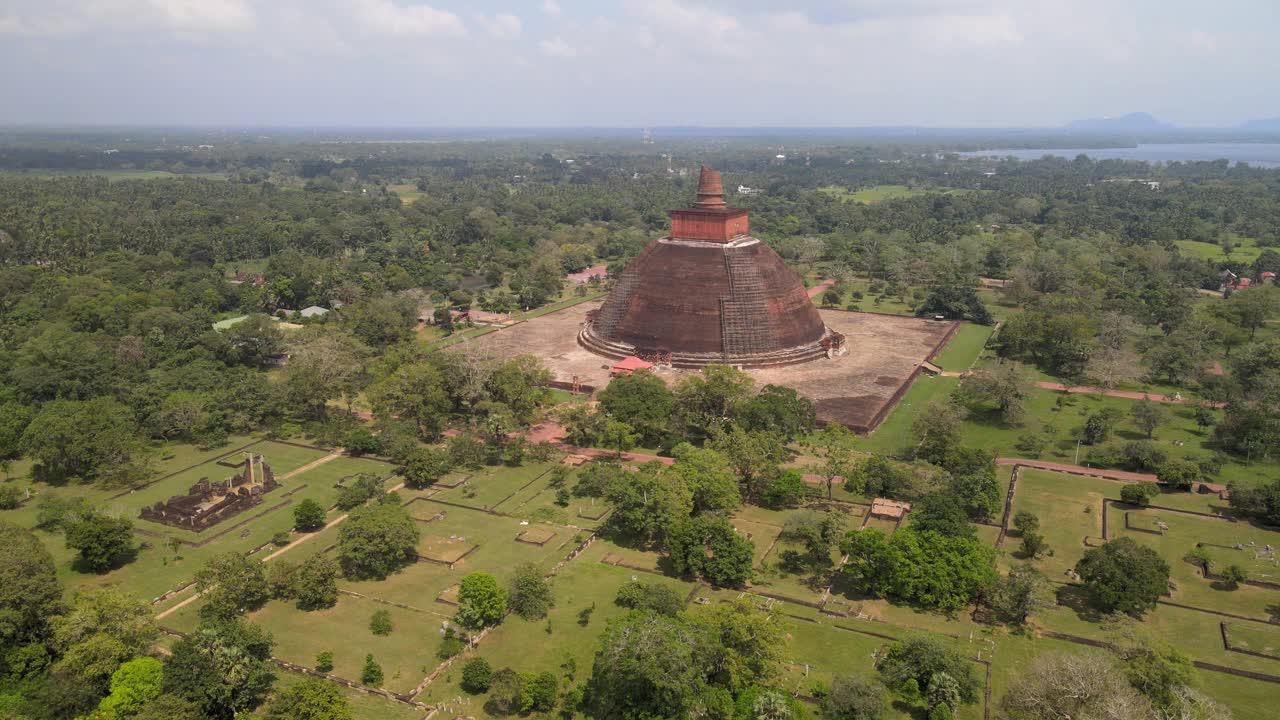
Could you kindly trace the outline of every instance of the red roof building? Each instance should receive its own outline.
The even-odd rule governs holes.
[[[614,365],[610,372],[611,376],[628,375],[636,371],[652,369],[652,364],[634,356],[628,356]]]

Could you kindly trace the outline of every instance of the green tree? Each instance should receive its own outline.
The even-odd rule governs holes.
[[[783,565],[794,570],[804,571],[816,576],[828,571],[833,565],[831,553],[839,539],[839,533],[842,526],[842,519],[838,514],[807,510],[788,517],[779,536],[782,539],[792,541],[801,545],[804,551],[786,549],[780,556]]]
[[[125,662],[147,651],[157,638],[158,632],[150,605],[114,588],[105,587],[76,594],[65,613],[50,618],[52,635],[49,645],[60,657],[55,666],[57,671],[70,673],[95,683],[102,683]]]
[[[160,661],[150,657],[139,657],[124,663],[111,675],[110,694],[99,703],[99,711],[108,717],[128,717],[133,715],[145,704],[159,696],[162,686],[163,669]]]
[[[313,499],[307,497],[294,507],[293,512],[296,530],[310,532],[321,529],[326,523],[326,513],[324,507]]]
[[[200,612],[203,617],[222,618],[232,618],[261,607],[270,598],[270,591],[263,563],[236,552],[228,552],[213,557],[196,573],[195,580],[197,591],[205,600]]]
[[[458,611],[455,619],[462,627],[472,630],[478,630],[500,623],[507,609],[507,593],[499,587],[496,580],[492,575],[482,572],[474,572],[467,575],[461,580],[458,596]]]
[[[238,714],[256,707],[268,693],[274,680],[268,663],[273,645],[270,635],[256,626],[236,619],[224,620],[203,621],[191,634],[173,644],[171,655],[164,660],[163,693],[177,696],[194,703],[206,717],[216,720],[231,720]]]
[[[472,694],[480,694],[489,690],[493,674],[491,666],[485,658],[476,657],[469,660],[463,665],[462,672],[461,688],[466,692]]]
[[[56,484],[68,481],[99,482],[109,485],[127,485],[144,479],[150,472],[150,459],[141,442],[141,434],[129,409],[109,398],[96,398],[88,401],[56,400],[44,404],[23,433],[23,446],[27,455],[37,463],[32,472],[37,479]]]
[[[636,472],[627,474],[625,482],[612,482],[608,484],[606,498],[613,510],[607,521],[608,528],[619,537],[642,543],[661,541],[670,530],[692,514],[692,494],[680,475],[655,462],[645,464]]]
[[[1138,616],[1155,607],[1158,599],[1168,591],[1169,566],[1158,553],[1128,537],[1122,537],[1107,543],[1098,548],[1087,550],[1076,566],[1076,571],[1084,583],[1092,603],[1101,610],[1109,612],[1116,611]]]
[[[685,598],[667,585],[631,580],[619,588],[615,601],[618,605],[632,609],[646,611],[652,611],[671,616],[678,614],[685,604]]]
[[[66,547],[78,551],[80,564],[85,570],[101,573],[133,558],[136,554],[137,548],[134,542],[132,521],[124,518],[114,518],[91,511],[66,524],[64,528]]]
[[[888,708],[883,685],[851,675],[836,675],[822,700],[822,715],[833,720],[878,720]]]
[[[1168,414],[1166,408],[1145,398],[1136,402],[1131,411],[1131,415],[1135,423],[1144,433],[1148,439],[1152,438],[1155,430],[1167,420]]]
[[[765,431],[780,434],[785,441],[790,442],[814,429],[816,422],[816,413],[813,401],[800,394],[792,388],[770,384],[763,387],[759,393],[739,403],[734,414],[734,422],[749,431]]]
[[[293,575],[293,596],[299,609],[308,611],[334,607],[338,598],[337,577],[339,569],[338,563],[327,555],[318,554],[310,557],[301,564]]]
[[[1020,510],[1014,514],[1012,521],[1013,527],[1021,534],[1039,531],[1040,526],[1040,522],[1037,515],[1027,510]]]
[[[354,715],[350,704],[339,687],[333,683],[319,679],[310,678],[279,693],[271,704],[266,715],[267,720],[352,720]]]
[[[520,706],[521,712],[546,712],[554,709],[559,693],[559,684],[557,676],[553,672],[546,671],[535,674],[531,673],[524,676],[521,683]]]
[[[957,496],[949,492],[935,492],[925,496],[913,505],[911,514],[912,518],[912,527],[917,531],[932,531],[948,537],[967,538],[976,538],[976,530],[970,521],[970,517],[964,504]]]
[[[1193,484],[1201,480],[1202,473],[1199,465],[1189,460],[1181,459],[1172,459],[1162,464],[1157,473],[1158,480],[1170,488],[1176,490],[1190,490]]]
[[[704,628],[688,624],[680,618],[651,613],[627,616],[611,621],[599,640],[590,680],[587,685],[587,714],[597,720],[687,719],[698,705],[706,686],[705,669],[710,666],[713,648]]]
[[[692,513],[697,514],[735,509],[742,504],[736,475],[724,455],[714,450],[696,448],[683,442],[672,450],[672,456],[676,459],[670,470],[678,475],[692,495]]]
[[[286,348],[282,332],[277,322],[265,315],[253,314],[223,332],[230,351],[230,359],[241,364],[258,367],[265,365],[271,358],[281,355]]]
[[[445,475],[452,471],[453,465],[450,455],[446,450],[435,448],[421,448],[413,450],[408,456],[402,469],[406,486],[415,489],[421,489],[429,487]]]
[[[381,687],[384,679],[384,675],[382,667],[375,660],[372,654],[367,654],[361,673],[361,683],[367,686],[374,687]]]
[[[1131,686],[1147,697],[1158,708],[1175,708],[1178,704],[1177,691],[1191,684],[1194,674],[1194,669],[1191,659],[1179,650],[1164,642],[1129,641],[1121,645],[1118,650],[1123,671]]]
[[[1031,384],[1026,372],[1016,363],[1002,363],[994,369],[976,371],[965,378],[960,388],[960,396],[970,403],[988,403],[992,405],[1001,421],[1008,425],[1020,424],[1025,414],[1025,406],[1031,390]]]
[[[545,617],[553,604],[552,586],[543,576],[542,572],[534,563],[522,563],[515,568],[507,595],[507,607],[526,620],[533,620]]]
[[[714,646],[715,682],[736,695],[752,685],[767,683],[781,671],[785,657],[786,631],[779,623],[779,616],[760,612],[752,602],[743,597],[730,602],[698,608],[690,613],[690,621],[705,629]]]
[[[1052,588],[1044,575],[1029,565],[1016,565],[995,583],[989,597],[991,607],[996,616],[1005,621],[1017,625],[1024,625],[1032,614],[1055,605],[1056,599]]]
[[[391,634],[393,627],[390,612],[384,609],[378,609],[372,614],[369,626],[370,632],[379,636],[385,636]]]
[[[1248,580],[1248,573],[1244,568],[1237,564],[1231,564],[1224,568],[1221,573],[1222,580],[1232,589],[1238,588],[1238,586]]]
[[[394,504],[379,503],[354,510],[346,522],[340,526],[338,542],[338,560],[345,577],[352,579],[382,579],[415,560],[419,534],[417,525],[404,509]]]
[[[0,547],[7,548],[0,556],[0,649],[7,657],[18,648],[33,642],[42,644],[48,630],[49,618],[61,612],[63,591],[58,581],[54,562],[48,550],[32,532],[0,520]]]
[[[1132,505],[1144,505],[1148,504],[1151,498],[1159,495],[1160,491],[1159,487],[1155,483],[1147,482],[1137,482],[1122,486],[1120,494],[1121,501]]]
[[[930,636],[915,635],[892,645],[877,664],[877,668],[886,685],[892,689],[900,689],[913,680],[918,688],[928,688],[930,681],[936,674],[943,673],[955,681],[960,702],[967,704],[976,702],[979,684],[974,674],[969,660],[961,653],[947,646],[943,641]]]
[[[640,371],[615,378],[598,394],[601,408],[610,416],[632,427],[639,435],[642,442],[648,446],[658,445],[670,431],[670,426],[675,407],[675,397],[666,382],[648,371]]]
[[[439,370],[429,363],[421,362],[402,366],[384,379],[368,388],[367,393],[375,415],[385,423],[398,419],[414,423],[421,438],[430,440],[438,437],[452,405]]]

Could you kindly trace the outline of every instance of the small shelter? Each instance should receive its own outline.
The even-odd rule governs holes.
[[[327,308],[313,305],[303,309],[299,313],[303,318],[322,317],[326,315],[330,312]]]
[[[634,356],[629,356],[619,361],[610,370],[610,376],[629,375],[636,371],[652,369],[653,364]]]

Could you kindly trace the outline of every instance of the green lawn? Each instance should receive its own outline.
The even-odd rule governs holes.
[[[392,184],[387,186],[387,190],[399,196],[404,204],[412,204],[427,194],[419,190],[416,183],[406,183],[404,184]]]
[[[1263,249],[1257,246],[1255,238],[1233,237],[1232,240],[1234,245],[1232,253],[1228,256],[1220,244],[1186,240],[1179,240],[1174,242],[1182,254],[1192,257],[1217,262],[1237,262],[1250,263],[1257,259]]]
[[[969,369],[978,359],[992,334],[994,328],[966,322],[962,324],[953,337],[935,359],[935,363],[945,371],[962,372]]]
[[[246,552],[265,543],[278,533],[293,527],[292,505],[310,497],[328,508],[336,499],[338,479],[363,472],[389,477],[392,467],[384,463],[354,458],[338,458],[287,479],[283,476],[303,465],[326,456],[326,452],[262,440],[251,447],[252,451],[264,455],[281,485],[266,496],[263,503],[199,533],[139,519],[141,508],[186,492],[189,487],[203,477],[219,480],[236,472],[208,460],[239,446],[235,444],[204,452],[190,446],[174,446],[157,471],[163,475],[202,461],[206,462],[137,491],[114,498],[109,496],[122,491],[83,486],[33,486],[35,498],[16,510],[0,512],[0,518],[24,527],[34,527],[39,496],[83,497],[106,513],[133,519],[140,550],[135,560],[104,574],[83,573],[75,567],[75,553],[65,547],[62,532],[35,531],[54,557],[62,582],[71,589],[111,585],[121,587],[147,600],[184,585],[209,558],[223,552]],[[213,539],[201,547],[180,544],[176,550],[168,544],[170,537],[194,543]],[[222,530],[246,520],[251,521],[215,538]],[[17,479],[20,487],[33,487],[28,479]],[[225,459],[235,463],[243,456],[237,453]],[[244,443],[246,438],[237,438],[235,442]],[[271,509],[282,502],[289,504]]]
[[[555,604],[546,620],[526,621],[513,615],[484,639],[478,648],[466,655],[486,658],[495,670],[508,667],[521,672],[551,671],[559,675],[562,689],[584,682],[589,677],[597,639],[608,621],[623,614],[625,610],[614,603],[618,588],[638,574],[643,581],[671,585],[683,597],[694,587],[678,580],[644,574],[599,562],[607,551],[605,543],[597,542],[560,572],[553,581]],[[479,718],[502,717],[485,712],[485,696],[470,696],[459,688],[463,658],[433,683],[416,700],[443,705],[445,717],[472,716]],[[581,621],[582,611],[589,612],[586,624]]]

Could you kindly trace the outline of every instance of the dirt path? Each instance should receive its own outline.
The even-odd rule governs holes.
[[[1182,397],[1132,391],[1112,390],[1089,386],[1068,386],[1060,383],[1046,382],[1037,382],[1039,388],[1071,393],[1095,394],[1112,397],[1137,400],[1148,399],[1154,402],[1177,404],[1186,404],[1194,401]],[[1220,408],[1224,407],[1226,403],[1212,402],[1208,406]]]
[[[834,279],[827,279],[811,288],[807,291],[809,298],[813,299],[819,296],[823,292],[835,284]]]
[[[1080,475],[1084,475],[1126,482],[1157,482],[1157,477],[1153,474],[1132,472],[1119,470],[1096,468],[1037,460],[1001,457],[996,459],[997,465],[1019,465],[1032,468]]]

